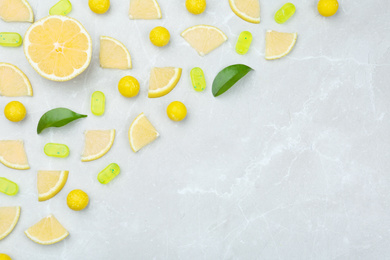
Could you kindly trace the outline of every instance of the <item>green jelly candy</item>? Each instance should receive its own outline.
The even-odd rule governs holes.
[[[236,44],[236,52],[241,55],[243,55],[247,53],[250,47],[252,40],[252,34],[248,31],[244,31],[240,33],[240,34]]]
[[[192,84],[194,89],[199,92],[203,91],[206,87],[206,83],[203,71],[201,68],[197,67],[196,67],[192,69],[190,73],[191,77]]]
[[[111,163],[103,170],[98,174],[97,178],[99,182],[103,184],[107,184],[117,176],[120,172],[120,167],[115,163]]]
[[[21,35],[17,33],[11,32],[0,32],[0,44],[1,46],[12,47],[17,47],[21,45],[23,41]]]
[[[62,144],[52,143],[47,143],[44,147],[44,153],[48,156],[53,157],[66,158],[69,154],[69,149],[66,145]]]
[[[49,10],[49,14],[52,15],[66,15],[72,10],[72,6],[69,0],[61,0],[57,3]]]
[[[105,94],[99,91],[95,91],[92,95],[91,100],[91,111],[94,115],[99,116],[103,115],[105,111]]]
[[[294,15],[296,9],[293,3],[287,3],[281,7],[275,14],[274,18],[277,23],[282,24],[284,23],[290,18]]]
[[[0,177],[0,192],[1,192],[7,195],[13,196],[17,194],[19,189],[17,184],[3,177]]]

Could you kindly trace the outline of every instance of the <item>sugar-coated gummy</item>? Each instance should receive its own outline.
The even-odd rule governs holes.
[[[190,73],[191,77],[191,81],[194,89],[199,92],[205,90],[206,86],[206,83],[204,74],[202,69],[198,67],[196,67],[192,69]]]

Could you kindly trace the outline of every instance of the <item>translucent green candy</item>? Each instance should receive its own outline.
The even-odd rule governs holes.
[[[197,67],[196,67],[192,69],[190,73],[191,77],[192,84],[194,89],[199,92],[203,91],[206,87],[206,83],[203,71],[201,68]]]
[[[91,100],[91,111],[94,115],[99,116],[103,115],[105,111],[105,94],[99,91],[95,91],[92,95]]]
[[[69,154],[69,149],[66,145],[62,144],[52,143],[47,143],[44,147],[44,153],[48,156],[53,157],[66,158]]]
[[[248,31],[244,31],[240,33],[240,34],[236,44],[236,52],[241,55],[243,55],[247,53],[250,47],[252,40],[252,34]]]
[[[17,33],[11,32],[0,32],[0,44],[1,46],[12,47],[17,47],[21,45],[23,41],[21,35]]]
[[[17,194],[19,189],[17,184],[3,177],[0,177],[0,192],[1,192],[7,195],[13,196]]]
[[[282,24],[284,23],[290,18],[294,15],[296,9],[293,3],[287,3],[281,7],[275,14],[274,18],[277,23]]]
[[[107,184],[113,179],[120,173],[120,167],[115,163],[111,163],[103,170],[99,173],[97,178],[99,182],[103,184]]]
[[[66,15],[72,10],[72,6],[69,0],[61,0],[57,3],[49,10],[49,14],[52,15]]]

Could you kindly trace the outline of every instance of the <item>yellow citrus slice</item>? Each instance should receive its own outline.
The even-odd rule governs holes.
[[[232,10],[237,16],[246,21],[252,23],[260,23],[260,5],[259,0],[229,0],[229,3]]]
[[[161,68],[154,67],[151,71],[149,83],[148,98],[155,98],[163,96],[169,93],[177,84],[181,77],[182,69],[180,68],[167,67]]]
[[[129,52],[125,46],[119,41],[113,38],[106,36],[100,36],[100,53],[99,57],[100,61],[100,65],[102,68],[125,69],[131,69],[132,67],[131,57]]]
[[[144,19],[148,20],[153,19],[161,19],[162,17],[161,10],[156,0],[130,0],[129,14],[129,18],[132,19]]]
[[[111,130],[89,130],[85,132],[85,144],[84,149],[81,160],[84,162],[89,161],[95,160],[100,158],[108,152],[111,148],[114,142],[115,136],[115,130],[113,129]]]
[[[34,17],[32,9],[29,3],[25,0],[0,0],[0,18],[7,22],[32,22],[34,21]]]
[[[221,45],[228,39],[226,35],[219,29],[213,26],[207,25],[197,25],[187,29],[181,33],[181,36],[197,51],[199,55],[203,56],[207,54],[215,49]]]
[[[32,96],[33,92],[32,87],[28,78],[19,68],[14,65],[6,63],[0,63],[0,96],[14,97],[25,96]]]
[[[21,170],[29,169],[30,168],[28,162],[26,153],[24,147],[23,141],[21,140],[0,140],[0,162],[4,164],[6,166],[10,168]]]
[[[132,150],[135,152],[139,151],[142,148],[155,140],[159,135],[157,131],[143,113],[139,114],[132,123],[130,127],[128,132],[130,145]]]
[[[10,234],[16,225],[18,221],[20,216],[20,212],[21,208],[18,206],[14,206],[16,207],[0,207],[0,240],[1,240]]]
[[[39,201],[43,201],[48,200],[55,196],[57,193],[61,191],[65,184],[67,180],[69,172],[67,171],[38,171],[37,180],[38,195],[38,199]]]
[[[66,81],[71,79],[82,73],[88,67],[90,63],[92,51],[92,44],[90,36],[81,23],[74,19],[66,16],[53,15],[44,18],[32,24],[25,34],[24,41],[24,52],[30,64],[41,76],[54,81]]]
[[[25,231],[26,236],[33,241],[39,244],[48,245],[56,243],[66,238],[70,234],[51,213],[50,215],[44,218],[34,225],[29,228]]]
[[[266,33],[266,44],[265,59],[270,60],[272,60],[280,58],[285,56],[291,51],[295,44],[297,39],[297,33],[285,33],[268,30]]]

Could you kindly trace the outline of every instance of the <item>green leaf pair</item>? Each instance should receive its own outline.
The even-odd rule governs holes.
[[[232,86],[242,78],[249,72],[253,69],[246,65],[240,64],[236,64],[234,65],[228,66],[218,73],[213,82],[212,89],[212,93],[214,97],[216,97],[222,94],[232,87]]]
[[[66,108],[56,108],[51,110],[50,110],[43,115],[40,119],[37,128],[37,133],[39,134],[45,129],[51,127],[61,127],[75,120],[82,118],[87,117],[87,115],[79,114],[73,111]]]

